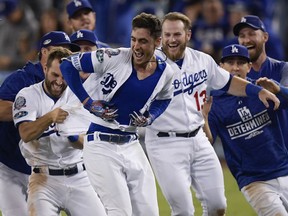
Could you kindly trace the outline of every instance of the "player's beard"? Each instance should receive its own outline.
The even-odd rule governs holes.
[[[187,43],[181,43],[181,45],[180,43],[176,49],[176,51],[173,50],[172,52],[171,48],[168,45],[168,44],[163,45],[162,48],[164,52],[167,56],[167,57],[173,61],[179,60],[179,59],[183,58],[183,54],[185,50]]]
[[[256,46],[255,47],[255,48],[251,50],[248,49],[251,62],[256,62],[261,54],[262,54],[263,50],[263,45],[258,46],[260,45]]]
[[[50,96],[57,98],[59,98],[67,87],[67,85],[64,81],[61,85],[57,85],[56,81],[54,81],[50,82],[50,81],[46,79],[45,81],[45,85],[49,94],[50,94]]]

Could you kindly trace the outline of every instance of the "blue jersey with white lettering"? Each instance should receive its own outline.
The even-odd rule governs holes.
[[[283,86],[288,87],[288,63],[283,61],[279,61],[268,57],[262,65],[259,71],[255,71],[252,67],[250,71],[246,76],[254,80],[255,80],[261,77],[266,77],[274,80],[281,83]],[[288,130],[287,132],[288,124],[288,112],[287,110],[283,110],[279,112],[277,112],[277,113],[279,117],[281,125],[282,125],[282,131],[285,141],[287,147],[288,149]]]
[[[20,151],[19,146],[20,136],[18,131],[14,125],[13,121],[8,122],[0,122],[0,161],[7,166],[15,170],[24,173],[29,174],[31,173],[31,169],[27,164]],[[39,82],[44,79],[44,73],[42,67],[40,63],[35,64],[28,62],[23,68],[16,71],[6,78],[0,88],[0,99],[9,101],[14,102],[16,96],[19,91],[23,88]]]
[[[244,186],[256,181],[265,181],[282,176],[288,175],[288,153],[284,140],[282,127],[277,113],[282,110],[274,111],[271,103],[268,110],[259,99],[255,97],[238,97],[229,95],[225,93],[213,92],[212,90],[213,102],[208,119],[213,139],[218,135],[221,139],[227,164],[231,172],[237,181],[238,185],[240,189]],[[281,102],[280,108],[287,108],[288,105],[286,100],[277,95]]]

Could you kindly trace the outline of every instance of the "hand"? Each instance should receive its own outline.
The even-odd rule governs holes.
[[[134,111],[132,114],[129,114],[130,118],[130,125],[137,127],[144,127],[150,125],[152,123],[152,119],[150,115],[147,117],[146,118],[143,114],[139,113],[138,115],[138,113]]]
[[[263,103],[266,107],[267,109],[269,106],[268,100],[272,101],[273,103],[274,101],[274,110],[278,109],[279,105],[280,105],[280,101],[279,100],[274,94],[269,91],[265,89],[262,89],[259,93],[259,98]]]
[[[64,121],[67,117],[69,115],[68,112],[60,108],[57,108],[52,111],[50,113],[53,123],[63,123]]]
[[[90,97],[86,103],[85,102],[84,108],[88,110],[88,111],[96,116],[101,118],[106,121],[114,121],[117,117],[118,116],[117,112],[118,110],[112,107],[115,105],[103,100],[92,100]]]
[[[202,110],[202,114],[205,120],[208,118],[208,115],[210,111],[213,99],[213,97],[211,96],[207,98],[206,98],[204,103],[203,106]]]
[[[261,86],[271,92],[275,94],[279,93],[280,91],[280,87],[274,80],[270,79],[266,78],[268,77],[263,77],[259,78],[256,82],[256,84]]]

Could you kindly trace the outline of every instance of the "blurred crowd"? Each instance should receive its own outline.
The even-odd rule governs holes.
[[[286,39],[288,27],[285,18],[285,13],[288,8],[288,2],[284,0],[256,0],[252,1],[248,0],[89,0],[96,13],[96,25],[95,32],[99,40],[108,44],[112,47],[117,47],[121,46],[128,47],[130,44],[130,39],[131,25],[128,25],[136,14],[143,12],[152,13],[161,17],[166,13],[172,11],[184,12],[192,21],[193,25],[192,30],[191,47],[205,52],[209,54],[214,58],[216,62],[219,62],[221,49],[225,46],[232,43],[237,43],[237,40],[233,34],[232,29],[235,24],[240,20],[243,15],[250,14],[257,15],[264,21],[266,29],[269,33],[269,41],[267,44],[267,49],[268,56],[281,60],[288,60],[288,43]],[[66,5],[71,0],[0,0],[0,71],[11,71],[22,67],[28,60],[32,61],[37,60],[39,39],[46,33],[55,30],[65,31],[68,35],[72,34],[72,30],[68,24],[68,16],[66,10]]]

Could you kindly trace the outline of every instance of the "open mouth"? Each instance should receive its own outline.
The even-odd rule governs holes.
[[[137,59],[141,59],[144,55],[144,53],[140,52],[138,52],[134,51],[134,55]]]

